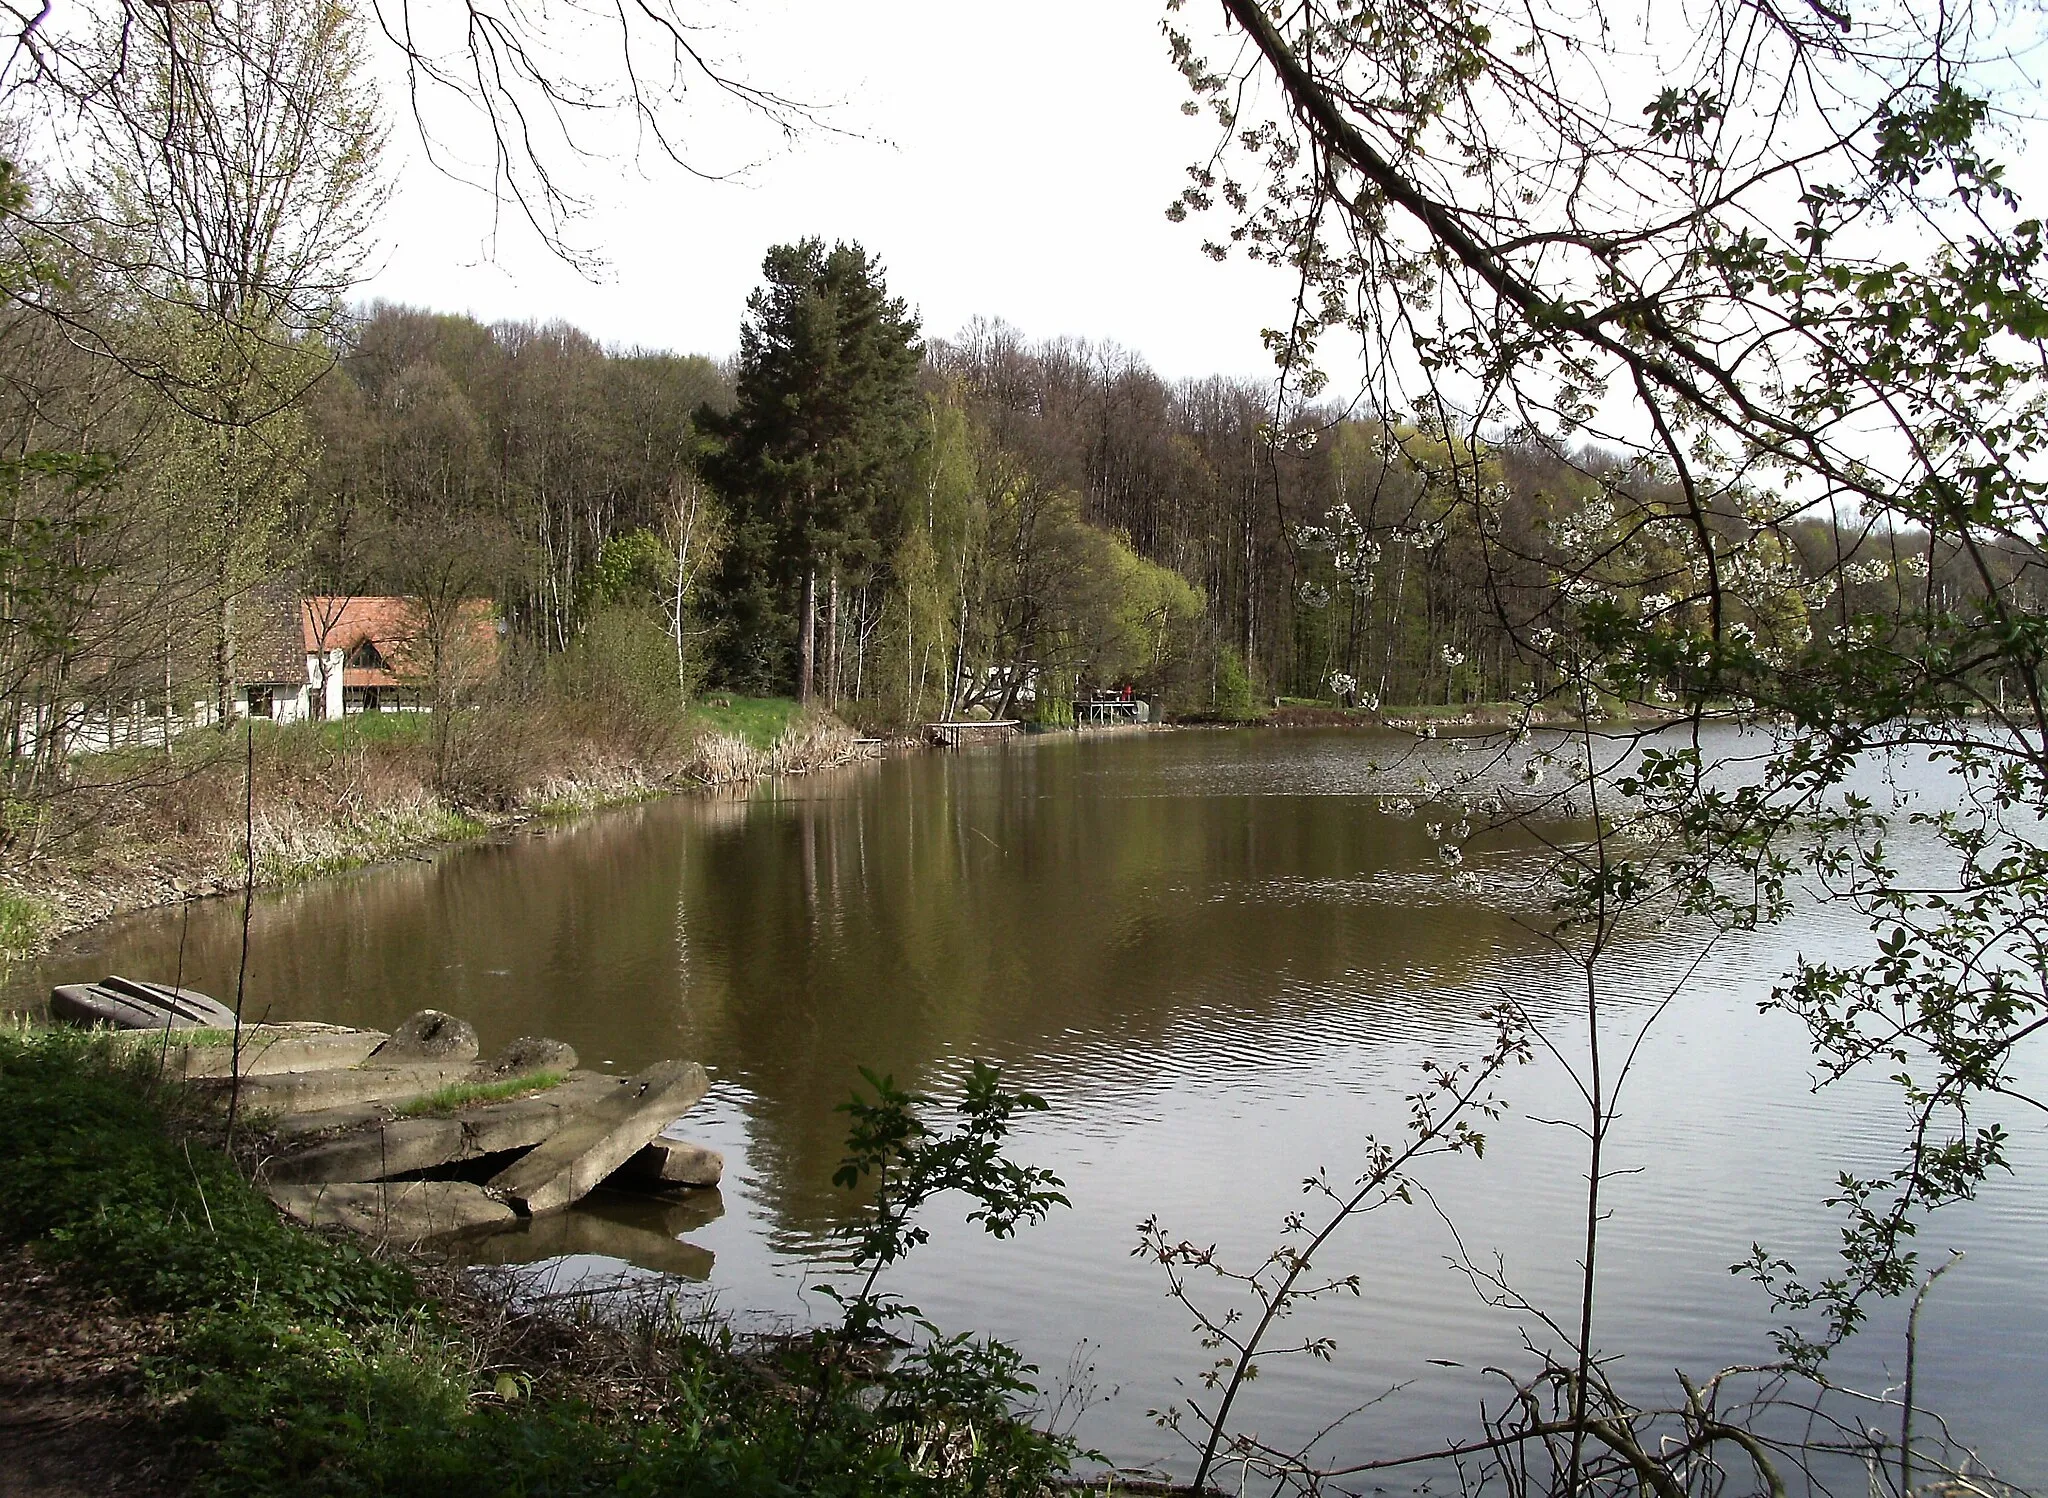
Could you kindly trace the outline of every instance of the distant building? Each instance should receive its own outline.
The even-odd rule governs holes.
[[[464,599],[441,614],[414,599],[385,596],[307,596],[274,581],[249,589],[234,600],[231,711],[236,719],[260,718],[282,723],[337,719],[366,712],[429,710],[434,703],[468,695],[495,672],[503,650],[503,627],[490,600]],[[218,723],[214,620],[186,613],[156,624],[163,641],[159,652],[140,652],[117,669],[108,653],[85,652],[74,668],[69,695],[55,701],[3,704],[8,751],[19,758],[53,742],[64,757],[167,742],[182,732]]]

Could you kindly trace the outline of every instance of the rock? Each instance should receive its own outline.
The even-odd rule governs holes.
[[[576,1051],[565,1042],[541,1037],[526,1036],[514,1040],[504,1048],[492,1062],[489,1069],[498,1076],[510,1076],[549,1071],[566,1074],[575,1070],[580,1062]]]
[[[709,1083],[700,1065],[671,1060],[642,1071],[487,1183],[488,1190],[527,1215],[563,1207],[587,1194],[707,1093]]]
[[[538,1094],[464,1109],[443,1117],[379,1119],[344,1134],[266,1161],[260,1170],[263,1178],[275,1182],[370,1181],[457,1164],[487,1155],[532,1147],[551,1137],[583,1110],[626,1085],[623,1080],[587,1073]]]
[[[449,1232],[509,1225],[518,1220],[510,1208],[488,1196],[480,1187],[464,1182],[416,1181],[393,1183],[353,1183],[269,1187],[266,1194],[288,1215],[309,1226],[337,1226],[393,1245],[408,1245]]]
[[[424,1009],[414,1014],[396,1028],[373,1056],[381,1065],[411,1061],[470,1062],[478,1058],[480,1047],[475,1030],[468,1022],[435,1009]]]
[[[658,1188],[666,1186],[716,1187],[722,1180],[723,1158],[719,1152],[698,1144],[664,1135],[644,1147],[622,1165],[609,1183],[623,1187]]]

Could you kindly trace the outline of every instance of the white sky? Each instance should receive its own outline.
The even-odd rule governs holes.
[[[977,0],[751,0],[709,12],[732,21],[718,42],[748,79],[809,99],[836,101],[831,121],[866,138],[811,135],[754,168],[741,183],[702,183],[673,168],[638,173],[625,161],[594,167],[576,185],[599,201],[577,233],[610,261],[595,284],[550,257],[526,227],[504,216],[493,251],[490,199],[422,165],[402,119],[392,122],[397,191],[388,219],[387,260],[364,294],[486,318],[566,319],[606,342],[723,356],[735,349],[744,302],[769,244],[809,235],[855,239],[885,260],[892,289],[916,306],[929,333],[948,337],[976,314],[1007,319],[1033,338],[1070,334],[1126,345],[1167,376],[1271,375],[1259,330],[1284,319],[1289,285],[1276,271],[1204,257],[1198,224],[1170,225],[1163,211],[1185,183],[1185,168],[1215,146],[1214,123],[1179,112],[1187,93],[1160,34],[1161,0],[1043,0],[1028,6]],[[714,112],[699,135],[707,162],[722,163],[752,148],[737,120]]]

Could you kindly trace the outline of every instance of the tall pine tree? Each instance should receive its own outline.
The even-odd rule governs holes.
[[[735,405],[729,414],[701,412],[698,423],[713,443],[703,462],[705,477],[728,505],[734,529],[717,587],[725,624],[717,655],[722,676],[734,688],[754,691],[795,690],[806,701],[834,674],[819,658],[821,592],[828,646],[842,578],[871,573],[894,549],[907,462],[920,432],[918,324],[903,300],[889,296],[881,265],[857,244],[826,245],[816,238],[772,248],[763,261],[764,282],[750,297],[742,333]]]

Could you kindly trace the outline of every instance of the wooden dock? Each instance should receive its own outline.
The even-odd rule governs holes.
[[[941,747],[958,748],[1003,741],[1021,734],[1023,725],[1019,720],[1006,719],[990,721],[940,722],[923,725],[929,742]]]

